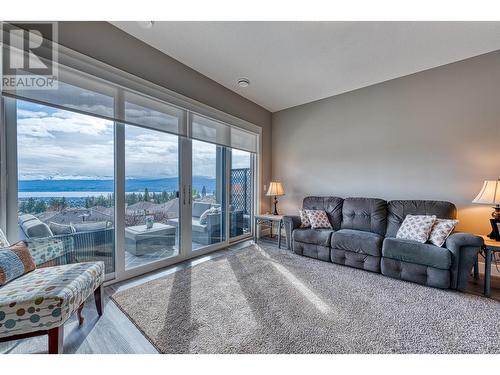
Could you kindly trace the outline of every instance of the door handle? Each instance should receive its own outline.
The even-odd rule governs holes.
[[[189,186],[189,191],[188,202],[189,206],[191,204],[192,194],[192,189],[190,184]]]
[[[187,186],[183,185],[183,189],[182,193],[183,199],[183,205],[187,204],[186,203],[186,187]]]

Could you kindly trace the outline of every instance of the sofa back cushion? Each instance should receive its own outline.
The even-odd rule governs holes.
[[[342,211],[342,229],[351,229],[376,233],[381,235],[385,235],[387,219],[387,203],[385,200],[374,198],[345,198]]]
[[[90,232],[101,231],[105,230],[109,228],[109,225],[107,221],[101,221],[97,222],[89,222],[72,224],[73,230],[74,228],[74,232],[78,233],[83,232]]]
[[[37,218],[35,218],[23,222],[21,225],[23,231],[27,238],[41,238],[52,237],[53,235],[48,225],[44,223]]]
[[[341,225],[342,217],[342,211],[343,199],[338,197],[323,197],[312,196],[304,198],[303,203],[303,209],[314,210],[323,210],[325,211],[332,226],[333,230],[339,230]]]
[[[203,202],[193,202],[192,209],[192,217],[195,217],[199,218],[204,212],[212,207],[212,205],[211,203]]]
[[[444,201],[420,200],[394,200],[388,202],[388,212],[386,237],[395,237],[402,223],[407,215],[434,215],[438,218],[443,219],[456,219],[456,208],[454,204]]]

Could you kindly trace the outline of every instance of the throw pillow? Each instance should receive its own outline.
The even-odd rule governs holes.
[[[452,232],[455,227],[458,223],[458,220],[444,219],[436,219],[431,231],[429,238],[429,242],[437,246],[441,247]]]
[[[332,229],[332,227],[330,223],[327,215],[325,211],[323,210],[309,210],[305,209],[306,213],[310,222],[312,230],[313,229],[318,229],[323,228],[328,229]]]
[[[306,228],[311,226],[306,210],[302,209],[299,209],[300,219],[301,219],[301,223],[300,227],[302,228]]]
[[[20,241],[8,247],[0,249],[0,287],[11,281],[35,269],[35,264],[28,248],[25,242]]]
[[[436,221],[436,216],[420,215],[407,215],[405,218],[396,235],[396,238],[413,240],[421,243],[425,243],[428,239],[435,221]]]
[[[10,245],[6,237],[2,231],[0,229],[0,248],[8,247]]]
[[[73,226],[72,225],[68,225],[56,223],[54,222],[50,222],[49,225],[50,230],[51,230],[54,235],[65,235],[72,234],[76,232]]]

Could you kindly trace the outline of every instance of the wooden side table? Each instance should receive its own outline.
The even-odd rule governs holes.
[[[283,225],[283,215],[263,214],[259,214],[261,215],[255,215],[255,221],[254,240],[256,244],[257,242],[257,233],[258,225],[264,223],[269,223],[271,227],[271,236],[272,238],[273,227],[273,223],[278,223],[278,248],[281,248],[281,233]]]
[[[493,240],[486,236],[482,236],[484,240],[484,244],[482,250],[484,252],[485,262],[485,269],[484,294],[487,298],[491,296],[491,265],[492,261],[493,253],[500,252],[500,241]]]

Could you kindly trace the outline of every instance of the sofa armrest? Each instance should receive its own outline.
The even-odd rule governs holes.
[[[446,248],[452,253],[451,278],[451,289],[465,290],[467,287],[469,274],[474,264],[477,255],[484,243],[483,238],[479,236],[467,233],[455,233],[450,235],[446,241]]]
[[[300,227],[301,223],[301,221],[300,216],[296,215],[288,215],[283,217],[283,221],[285,229],[286,237],[286,241],[287,249],[290,250],[292,249],[292,231]]]

